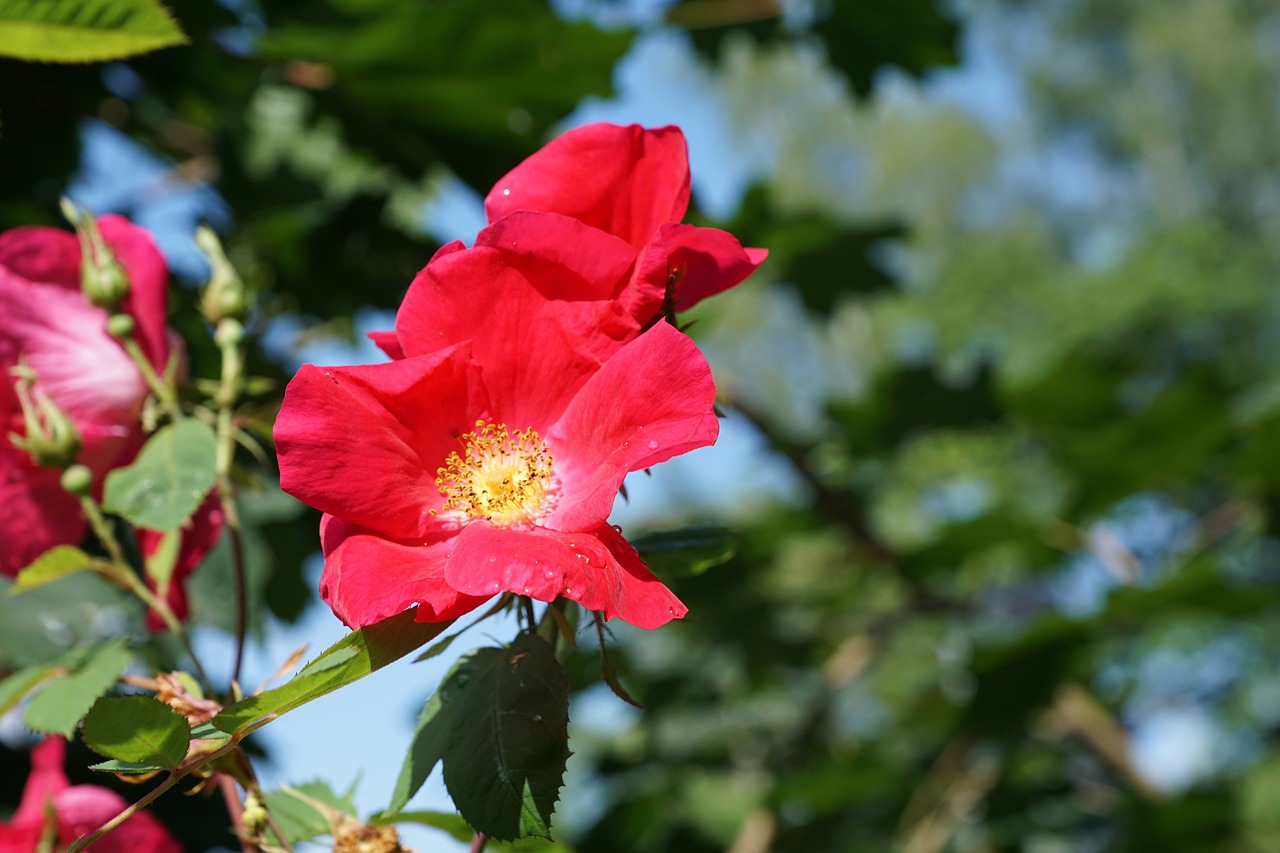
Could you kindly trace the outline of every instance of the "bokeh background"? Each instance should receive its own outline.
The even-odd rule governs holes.
[[[1276,851],[1280,840],[1280,288],[1280,8],[1262,0],[899,0],[893,4],[832,0],[489,0],[192,0],[171,5],[193,44],[119,64],[67,67],[0,61],[0,227],[56,222],[60,194],[155,229],[178,281],[171,321],[188,335],[194,372],[215,375],[217,356],[193,307],[203,271],[189,234],[198,221],[212,223],[259,294],[253,371],[283,384],[301,361],[378,361],[362,332],[387,326],[410,279],[442,241],[474,236],[490,184],[558,131],[590,120],[682,125],[690,142],[696,219],[772,252],[755,278],[698,308],[692,332],[714,365],[725,415],[722,443],[634,479],[616,517],[629,535],[700,524],[690,553],[651,555],[654,566],[690,607],[690,617],[652,634],[615,626],[612,659],[641,712],[604,690],[592,634],[569,664],[576,691],[569,772],[551,849],[755,853],[766,851]],[[353,784],[366,814],[384,806],[415,716],[446,662],[397,666],[269,726],[261,740],[273,782]],[[260,479],[243,485],[258,638],[250,668],[265,678],[295,645],[322,648],[343,630],[316,598],[316,516]],[[0,601],[0,672],[50,658],[71,643],[124,630],[132,607],[86,577]],[[229,657],[226,557],[215,557],[192,585],[201,648]],[[231,845],[216,801],[167,796],[158,807],[192,851]],[[17,800],[26,765],[17,718],[0,720],[0,816]],[[448,849],[446,836],[419,827],[419,850]],[[257,421],[265,441],[274,412],[267,392]],[[439,785],[414,803],[446,809]]]

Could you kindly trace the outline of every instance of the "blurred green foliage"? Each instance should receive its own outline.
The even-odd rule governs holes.
[[[579,851],[1210,851],[1270,851],[1280,846],[1280,665],[1277,633],[1280,485],[1280,142],[1277,138],[1280,12],[1252,0],[1087,0],[1064,4],[969,0],[943,15],[934,4],[813,3],[813,15],[779,15],[779,3],[686,0],[665,10],[713,73],[737,136],[757,157],[757,179],[727,229],[773,253],[758,278],[701,310],[695,331],[713,360],[728,416],[752,424],[800,484],[801,500],[770,499],[732,517],[732,554],[723,563],[670,576],[691,615],[654,634],[615,629],[617,677],[646,708],[607,727],[577,726],[557,838]],[[272,0],[261,5],[178,4],[174,11],[195,44],[130,61],[142,85],[126,98],[106,87],[102,67],[59,68],[0,61],[0,162],[6,163],[0,226],[56,221],[56,200],[78,164],[81,121],[104,120],[171,162],[176,179],[212,182],[233,214],[229,251],[263,296],[258,328],[281,315],[349,334],[359,307],[391,308],[435,247],[422,232],[420,206],[451,175],[482,193],[586,97],[609,94],[612,70],[637,33],[566,18],[534,0],[490,4]],[[0,606],[0,659],[14,667],[57,658],[76,635],[110,636],[125,605],[81,577]],[[276,504],[268,482],[251,502],[254,583],[275,615],[295,617],[307,596],[297,565],[314,543],[315,516]],[[585,632],[569,673],[585,704],[601,702],[599,657]],[[1002,79],[947,75],[949,63],[998,57]],[[214,567],[192,590],[197,618],[216,618],[200,601],[228,583]],[[286,369],[260,354],[253,369],[284,381]],[[87,616],[52,616],[59,594]],[[195,347],[194,368],[212,376],[211,352]],[[190,831],[189,850],[226,840]],[[727,522],[675,513],[671,525]],[[261,433],[273,415],[267,403],[254,415]],[[0,771],[0,798],[17,796]]]

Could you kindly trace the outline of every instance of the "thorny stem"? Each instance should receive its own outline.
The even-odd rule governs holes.
[[[166,779],[136,802],[131,804],[110,820],[89,835],[80,837],[68,848],[67,853],[80,853],[91,844],[135,814],[148,806],[188,774],[209,764],[239,748],[240,738],[233,737],[224,746],[172,771]]]
[[[131,804],[118,814],[89,835],[80,837],[68,849],[67,853],[79,853],[87,848],[91,844],[149,805],[162,794],[175,785],[183,774],[179,770],[175,770],[159,785],[150,791],[136,802]]]
[[[236,644],[231,678],[233,683],[238,683],[241,672],[247,629],[247,596],[243,546],[240,523],[234,499],[230,474],[234,456],[235,434],[233,419],[233,406],[239,394],[243,361],[240,345],[241,334],[229,334],[234,323],[238,333],[238,321],[222,320],[219,324],[217,339],[222,355],[222,367],[220,385],[217,397],[218,410],[216,431],[217,447],[215,470],[219,497],[229,541],[234,581],[236,614]]]
[[[139,578],[124,556],[122,547],[96,502],[89,496],[80,496],[80,503],[94,533],[109,553],[113,570],[108,576],[123,585],[149,608],[157,614],[179,642],[190,659],[198,677],[205,686],[212,686],[193,649],[182,625],[166,602],[157,597]]]

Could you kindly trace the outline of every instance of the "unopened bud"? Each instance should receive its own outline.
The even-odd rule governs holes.
[[[128,314],[118,313],[110,316],[107,322],[106,328],[109,335],[118,340],[124,340],[132,336],[136,324],[134,318]]]
[[[202,313],[207,322],[215,325],[226,319],[243,320],[247,315],[250,305],[250,298],[245,284],[227,257],[216,234],[206,226],[200,226],[196,232],[195,239],[198,246],[205,255],[210,265],[211,275],[201,297]]]
[[[27,452],[38,465],[54,468],[65,468],[74,463],[81,446],[80,436],[73,422],[42,389],[36,386],[34,372],[22,365],[10,369],[16,380],[14,387],[18,397],[23,419],[24,435],[9,433],[9,439],[13,445]]]
[[[215,343],[220,347],[237,346],[242,342],[244,335],[244,327],[237,319],[226,318],[218,322],[215,332]]]
[[[61,478],[61,484],[64,490],[71,494],[78,496],[88,496],[92,483],[92,473],[87,467],[81,464],[73,464],[64,471]]]
[[[98,307],[114,310],[129,292],[129,281],[123,268],[104,240],[94,217],[86,210],[75,206],[73,202],[65,198],[61,201],[62,213],[76,229],[81,249],[81,271],[82,291],[89,302]]]

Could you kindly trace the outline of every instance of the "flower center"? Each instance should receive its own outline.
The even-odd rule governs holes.
[[[475,430],[457,436],[463,450],[451,452],[437,472],[436,484],[446,501],[439,513],[454,512],[476,519],[483,518],[500,527],[522,526],[533,522],[548,510],[554,498],[554,486],[551,475],[553,459],[546,444],[532,428],[509,432],[507,425],[477,421]]]

